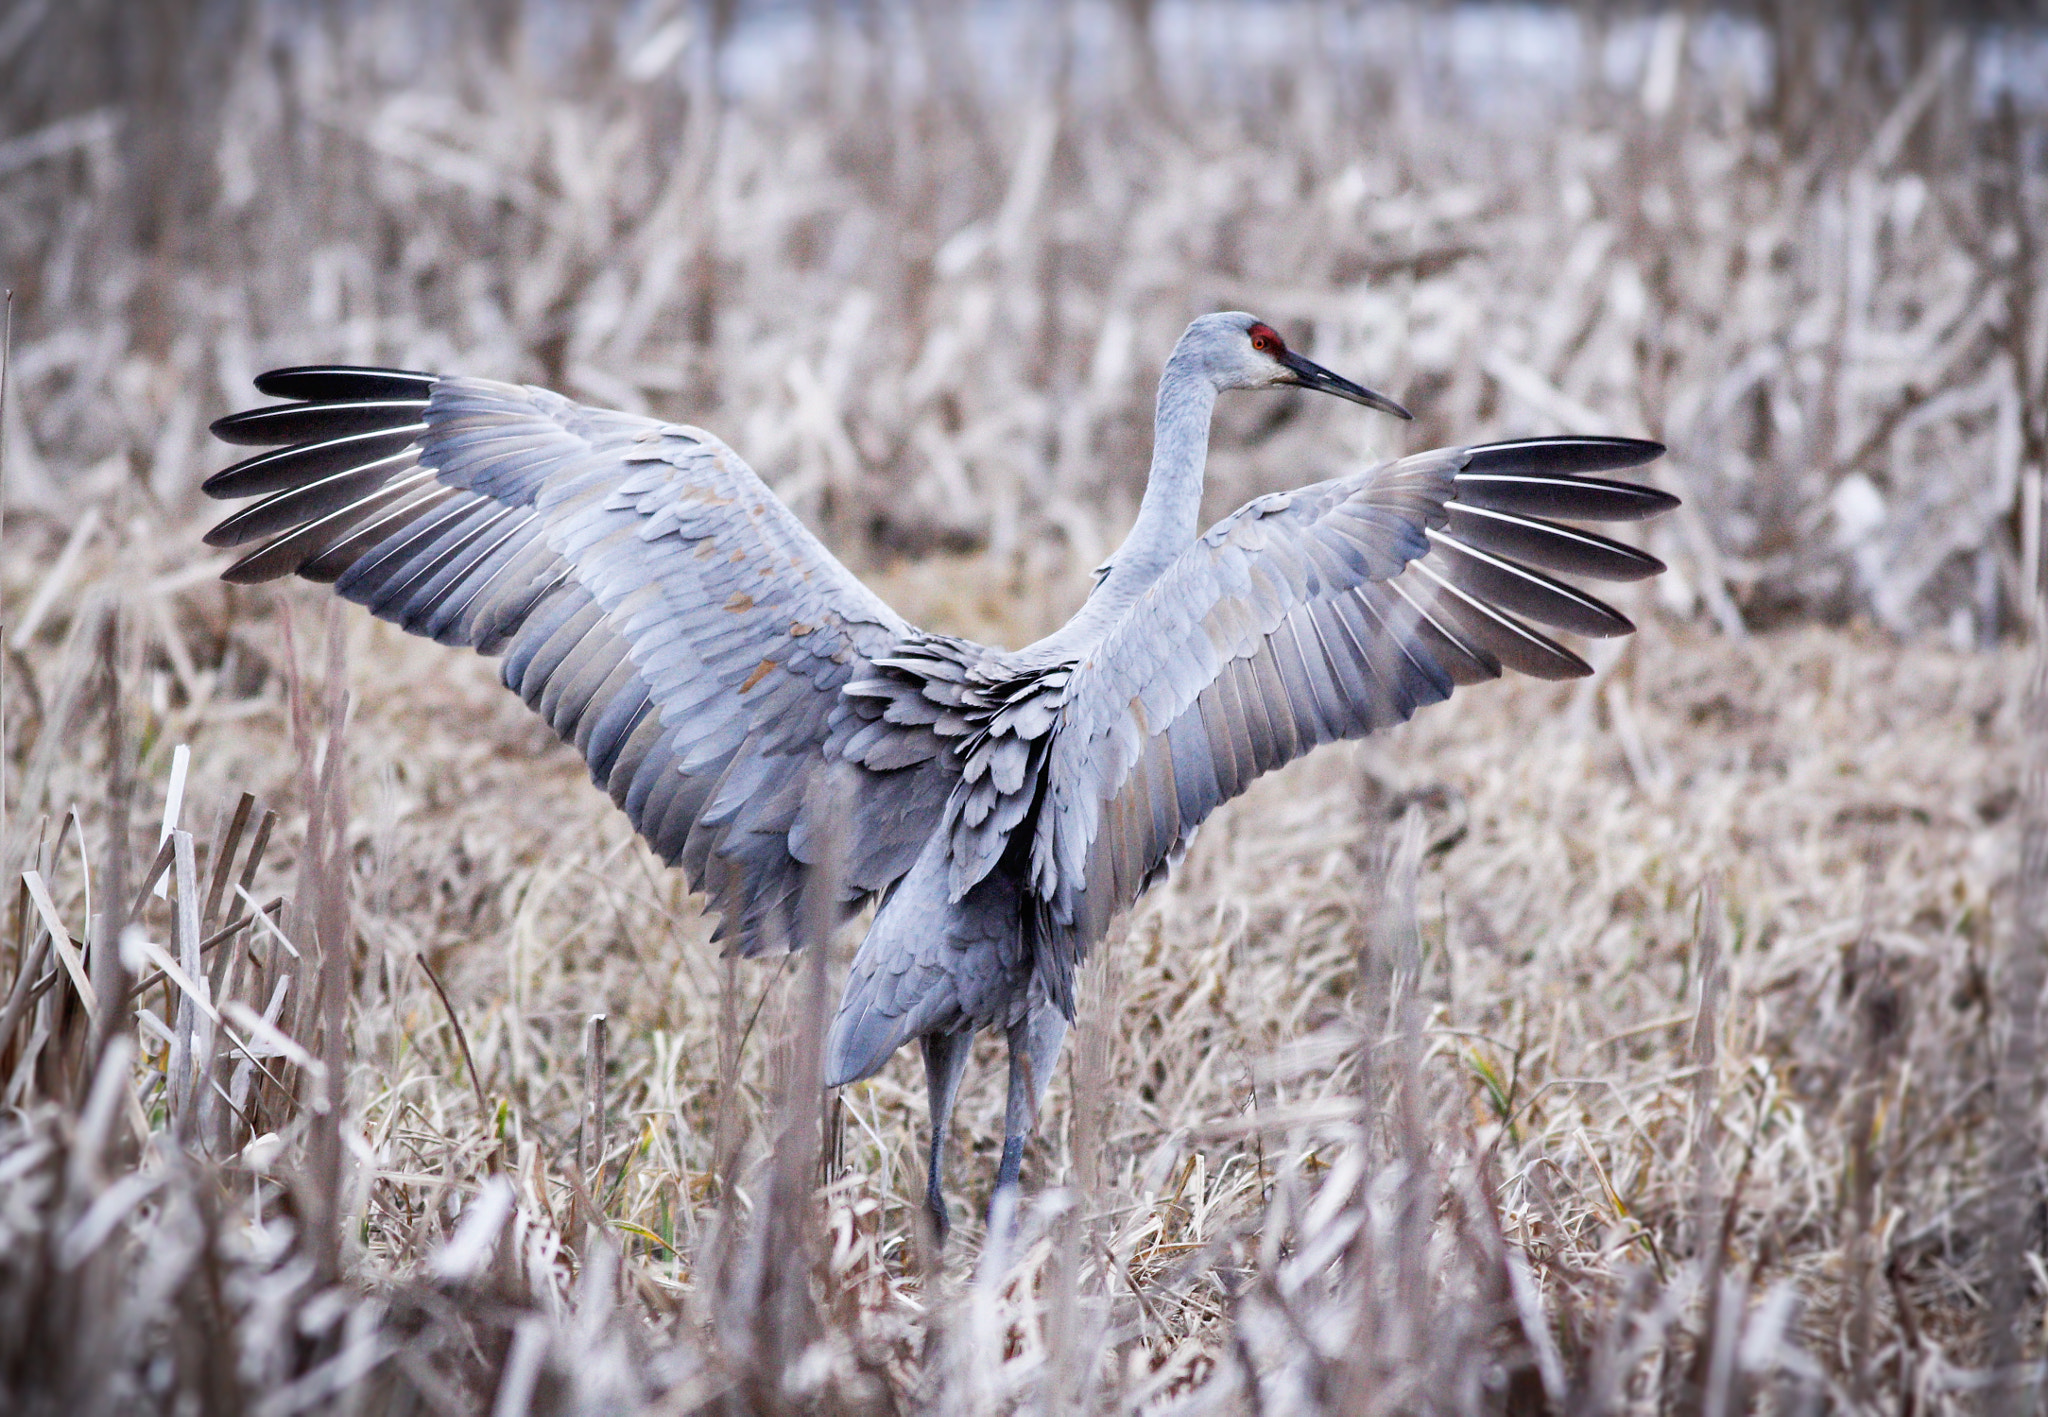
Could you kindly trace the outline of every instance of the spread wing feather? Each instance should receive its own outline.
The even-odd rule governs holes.
[[[946,755],[883,742],[849,758],[843,743],[871,725],[848,709],[838,690],[914,632],[824,549],[730,448],[701,430],[587,408],[536,388],[399,371],[325,367],[276,371],[257,380],[260,391],[294,401],[222,419],[214,431],[228,442],[289,445],[254,456],[210,478],[205,490],[221,498],[260,497],[213,528],[210,544],[254,547],[226,573],[231,582],[306,575],[412,632],[501,657],[501,678],[583,755],[592,774],[664,859],[681,864],[723,917],[719,932],[747,953],[795,941],[793,912],[831,811],[848,811],[848,894],[880,892],[906,872],[937,822],[955,766]]]
[[[1596,637],[1629,633],[1629,620],[1556,574],[1633,581],[1663,569],[1653,556],[1551,518],[1634,521],[1676,505],[1666,493],[1591,475],[1638,465],[1662,453],[1660,445],[1630,439],[1560,438],[1431,451],[1248,505],[1219,524],[1173,563],[1130,613],[1072,673],[1062,723],[1052,738],[1030,860],[1037,966],[1051,996],[1070,1011],[1073,967],[1218,806],[1262,774],[1325,742],[1370,734],[1505,668],[1552,680],[1590,673],[1586,664],[1536,625]]]

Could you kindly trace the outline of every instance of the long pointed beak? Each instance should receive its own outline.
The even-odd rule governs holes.
[[[1404,420],[1412,419],[1413,415],[1401,405],[1384,395],[1343,378],[1290,350],[1279,356],[1279,361],[1294,375],[1290,382],[1302,387],[1325,392],[1356,403],[1391,414]]]

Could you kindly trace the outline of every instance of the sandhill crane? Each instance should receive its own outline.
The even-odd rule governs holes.
[[[1023,1149],[1073,1012],[1075,970],[1110,926],[1183,852],[1204,817],[1254,779],[1322,743],[1369,734],[1504,668],[1555,680],[1591,671],[1534,624],[1595,637],[1631,632],[1626,617],[1549,573],[1633,581],[1664,569],[1653,556],[1567,523],[1645,519],[1677,504],[1663,492],[1594,475],[1647,463],[1662,447],[1626,438],[1542,438],[1423,452],[1254,500],[1197,536],[1211,409],[1224,389],[1311,388],[1406,418],[1400,405],[1309,362],[1254,316],[1233,311],[1196,318],[1175,346],[1159,385],[1154,457],[1134,527],[1071,622],[1014,652],[914,628],[854,577],[723,441],[697,428],[587,407],[542,389],[471,378],[353,367],[285,368],[257,379],[261,393],[291,401],[220,419],[213,431],[231,444],[286,445],[226,468],[204,485],[216,498],[262,497],[211,530],[210,545],[263,543],[224,573],[234,583],[303,575],[412,632],[502,658],[502,679],[584,755],[591,773],[665,862],[682,865],[740,954],[796,944],[806,882],[838,881],[843,914],[879,899],[825,1043],[829,1086],[869,1077],[909,1040],[922,1043],[932,1122],[926,1203],[942,1237],[945,1134],[974,1033],[1007,1030],[1010,1086],[997,1193],[1018,1182]],[[845,844],[836,871],[816,870],[826,841]]]

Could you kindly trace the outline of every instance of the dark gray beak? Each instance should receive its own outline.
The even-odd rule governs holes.
[[[1386,396],[1345,379],[1289,350],[1279,355],[1279,361],[1294,375],[1290,382],[1299,386],[1324,392],[1395,416],[1404,420],[1412,419],[1412,414],[1401,405]]]

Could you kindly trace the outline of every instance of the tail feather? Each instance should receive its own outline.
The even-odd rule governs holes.
[[[950,869],[947,832],[937,831],[883,905],[857,953],[826,1042],[826,1085],[836,1087],[873,1075],[902,1045],[931,1032],[1008,1025],[1028,994],[1031,967],[1022,934],[1023,901],[1016,883],[1003,870],[992,872],[957,901],[949,900],[947,885]]]

